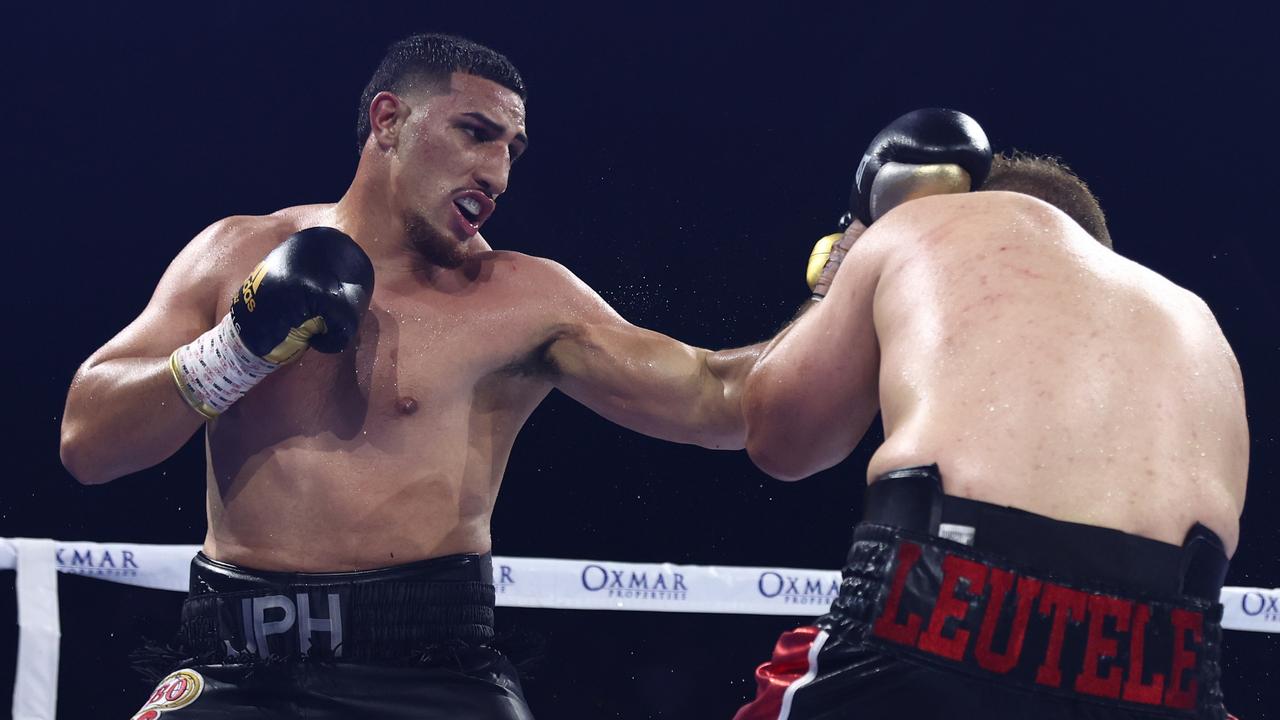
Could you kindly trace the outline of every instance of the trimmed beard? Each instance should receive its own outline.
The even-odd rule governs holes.
[[[417,213],[406,213],[404,217],[405,236],[408,244],[421,258],[430,264],[449,269],[460,267],[466,260],[465,243],[443,234],[430,225],[422,215]]]

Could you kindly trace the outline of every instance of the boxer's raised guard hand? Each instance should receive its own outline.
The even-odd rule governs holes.
[[[847,232],[827,235],[820,239],[811,253],[806,273],[806,280],[815,297],[821,299],[829,287],[840,261],[861,232],[891,209],[909,200],[930,195],[973,191],[979,188],[989,174],[992,162],[992,151],[985,133],[974,119],[959,111],[937,108],[927,108],[910,112],[894,120],[874,137],[858,167],[850,196],[849,213],[842,217],[839,226]]]
[[[282,364],[292,360],[310,345],[323,353],[340,352],[355,334],[360,317],[367,308],[373,285],[373,267],[367,255],[349,236],[333,228],[315,227],[295,233],[270,252],[245,281],[232,300],[230,315],[236,331],[249,351],[268,362]]]
[[[270,252],[243,282],[233,298],[230,311],[218,326],[172,353],[169,366],[181,394],[192,408],[209,419],[217,417],[263,378],[282,365],[296,359],[308,346],[327,353],[341,352],[353,338],[372,295],[375,274],[370,259],[350,237],[334,228],[314,227],[295,233]]]
[[[857,170],[850,198],[850,212],[868,226],[899,204],[923,196],[948,193],[967,192],[978,189],[989,174],[992,162],[992,150],[984,131],[974,119],[959,111],[939,108],[924,108],[907,113],[896,119],[877,134],[864,154]]]

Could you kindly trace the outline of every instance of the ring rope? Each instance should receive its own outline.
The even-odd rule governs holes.
[[[823,614],[839,592],[839,570],[697,565],[493,556],[497,606],[509,607],[743,614],[811,617]],[[19,646],[12,715],[18,720],[55,720],[60,625],[58,612],[57,573],[74,574],[147,588],[186,592],[188,585],[189,564],[200,546],[86,542],[20,538],[0,538],[0,570],[17,570]],[[1280,633],[1280,588],[1223,587],[1220,598],[1224,611],[1221,624],[1224,629]]]

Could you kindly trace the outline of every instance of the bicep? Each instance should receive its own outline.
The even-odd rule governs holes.
[[[701,391],[705,353],[661,334],[632,325],[621,319],[607,316],[565,326],[558,331],[547,352],[556,388],[612,421],[653,436],[676,439],[668,430],[669,414],[697,398]]]
[[[218,229],[216,224],[188,244],[170,264],[158,282],[147,304],[138,316],[86,360],[82,367],[82,371],[104,362],[119,359],[167,357],[173,350],[211,328],[217,322],[218,296],[223,283],[218,269],[226,266],[225,258],[219,257],[215,246],[216,238],[205,237]]]
[[[556,388],[613,422],[651,436],[669,440],[718,446],[723,445],[721,416],[723,388],[710,371],[707,361],[708,352],[627,322],[587,286],[563,270],[562,283],[553,297],[554,323],[542,357]]]

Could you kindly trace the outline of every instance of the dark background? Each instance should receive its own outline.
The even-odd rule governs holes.
[[[339,198],[355,170],[354,123],[360,91],[388,42],[418,30],[450,31],[492,45],[512,58],[528,80],[530,148],[485,235],[496,246],[549,256],[567,265],[632,321],[708,348],[744,344],[770,336],[806,295],[801,276],[810,245],[840,215],[860,153],[879,127],[908,109],[937,105],[961,108],[981,120],[995,145],[1061,155],[1091,184],[1108,212],[1117,249],[1207,299],[1244,366],[1253,434],[1250,494],[1229,585],[1279,586],[1277,359],[1274,206],[1276,188],[1274,10],[1246,10],[1248,3],[987,4],[939,6],[899,0],[768,11],[684,5],[628,11],[601,6],[462,4],[57,4],[6,10],[3,33],[5,253],[9,468],[0,490],[0,535],[197,544],[204,534],[202,451],[197,441],[157,468],[98,487],[80,487],[59,465],[56,446],[66,387],[77,365],[140,311],[169,259],[202,227],[221,217]],[[837,568],[860,508],[860,479],[875,436],[838,468],[796,485],[767,480],[744,456],[662,443],[616,428],[556,394],[537,411],[517,443],[493,524],[495,553],[510,555]],[[545,636],[547,658],[526,688],[533,708],[544,718],[727,718],[753,691],[749,673],[794,618],[500,609],[499,623]],[[128,717],[150,690],[126,668],[125,656],[142,634],[163,638],[174,628],[180,596],[68,576],[61,579],[64,632],[60,718]],[[1277,717],[1277,636],[1229,632],[1223,684],[1229,707],[1244,719]],[[0,574],[0,707],[8,708],[13,652],[13,575]]]

